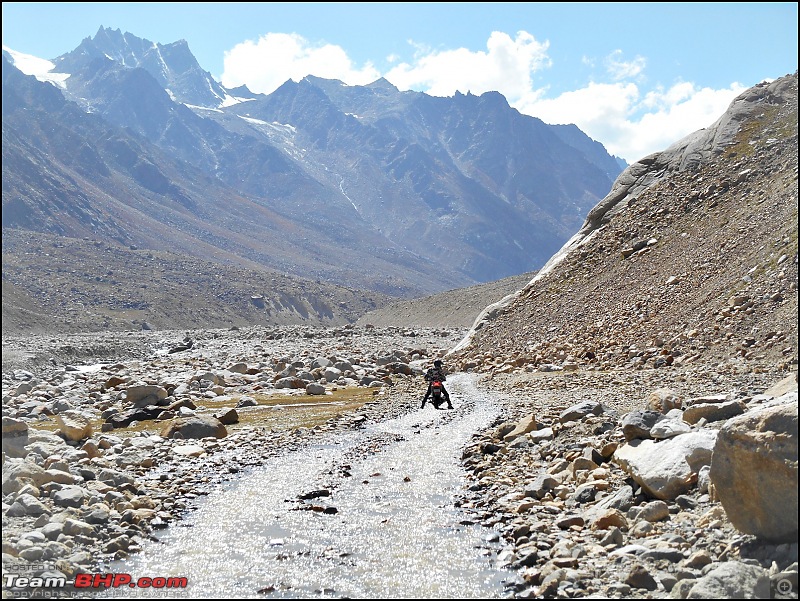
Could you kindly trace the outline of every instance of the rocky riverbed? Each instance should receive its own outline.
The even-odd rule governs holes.
[[[104,334],[55,340],[3,339],[3,550],[4,596],[54,596],[45,578],[70,580],[80,573],[101,573],[142,552],[156,533],[177,527],[211,493],[278,456],[419,411],[423,368],[457,343],[465,332],[438,329],[260,327],[227,330]],[[501,374],[468,376],[497,403],[498,417],[478,426],[460,455],[465,481],[452,502],[487,533],[494,567],[505,572],[497,597],[732,598],[783,593],[797,598],[797,372],[721,372],[695,367],[601,372],[536,372],[523,369]],[[322,493],[296,499],[297,507],[325,515],[337,509]],[[387,434],[351,451],[357,456],[379,455],[397,442]],[[762,494],[737,484],[759,468],[776,476],[773,482],[762,475]],[[330,475],[329,491],[349,475],[344,467]],[[454,419],[475,403],[455,400]],[[18,578],[40,578],[33,587]],[[58,593],[87,594],[67,587]],[[258,595],[276,594],[267,587]]]

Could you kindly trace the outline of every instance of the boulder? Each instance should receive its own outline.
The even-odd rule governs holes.
[[[3,462],[2,473],[2,490],[3,494],[19,491],[27,482],[36,487],[38,487],[50,481],[50,477],[42,467],[31,461],[24,459],[14,459],[8,458]]]
[[[216,416],[220,421],[223,425],[231,425],[235,424],[239,422],[239,418],[238,413],[234,408],[229,408],[222,411],[218,414]]]
[[[627,473],[651,496],[664,500],[670,500],[687,491],[696,482],[698,471],[705,465],[709,465],[717,434],[715,430],[701,430],[683,434],[661,441],[655,441],[648,439],[637,439],[617,449],[612,459]]]
[[[275,388],[280,389],[286,388],[293,389],[298,389],[305,388],[306,382],[299,378],[292,376],[281,378],[275,381],[274,386]]]
[[[710,477],[717,495],[731,522],[738,530],[774,542],[797,542],[798,531],[798,405],[794,402],[759,409],[728,420],[720,430],[714,449],[711,465]]]
[[[559,422],[564,423],[571,421],[578,421],[589,415],[599,415],[603,413],[603,407],[599,402],[588,400],[572,406],[562,412],[559,417]]]
[[[135,385],[127,388],[125,392],[125,400],[135,407],[143,407],[149,405],[155,405],[167,398],[168,394],[166,389],[157,385]]]
[[[798,388],[797,371],[776,383],[766,390],[764,392],[765,395],[776,397],[780,397],[788,392],[798,392]]]
[[[534,415],[530,414],[519,421],[514,428],[514,429],[507,433],[503,438],[506,442],[511,441],[520,436],[536,430],[537,428],[537,422]]]
[[[77,508],[82,506],[88,493],[85,489],[79,486],[68,485],[55,492],[53,497],[53,501],[56,506]]]
[[[328,382],[332,382],[338,379],[342,375],[342,371],[334,367],[326,367],[323,373],[324,378]]]
[[[650,431],[656,424],[665,418],[661,412],[649,410],[643,411],[633,411],[625,415],[622,420],[621,425],[624,437],[628,442],[637,439],[647,439],[651,438]]]
[[[187,457],[199,457],[206,453],[205,449],[201,446],[197,444],[187,444],[175,446],[172,450],[172,452],[177,455]]]
[[[647,409],[653,411],[665,414],[671,410],[676,408],[680,409],[682,406],[682,402],[677,392],[667,388],[658,388],[650,393],[647,403]]]
[[[528,433],[528,439],[532,442],[538,442],[554,438],[554,433],[553,428],[547,427],[540,430],[536,430]]]
[[[165,438],[199,439],[209,437],[222,438],[227,436],[227,430],[220,420],[212,416],[195,415],[188,417],[173,419],[162,428],[160,435]]]
[[[24,447],[29,443],[28,432],[28,425],[24,421],[6,416],[2,416],[2,451],[6,456],[20,458],[28,454]]]
[[[667,417],[654,425],[650,430],[649,434],[651,438],[659,440],[662,439],[671,438],[678,435],[687,433],[692,431],[692,427],[682,420],[672,419]]]
[[[590,521],[590,528],[595,531],[598,530],[608,530],[614,527],[624,530],[628,530],[628,524],[626,519],[622,512],[616,509],[611,508],[598,511],[593,515]]]
[[[525,496],[540,499],[546,495],[547,493],[560,484],[559,480],[548,474],[538,474],[531,482],[525,486],[524,491]]]
[[[407,363],[401,362],[393,362],[386,366],[389,371],[394,374],[413,375],[413,369]]]
[[[37,454],[44,458],[56,455],[64,457],[70,454],[74,449],[68,445],[62,437],[54,433],[43,430],[37,430],[31,427],[28,432],[29,443],[25,447],[28,452]]]
[[[30,516],[38,516],[50,513],[45,505],[37,498],[30,494],[22,494],[17,497],[12,505],[8,509],[6,513],[9,517]]]
[[[690,424],[696,424],[703,418],[708,422],[721,421],[743,414],[745,408],[744,404],[737,401],[727,401],[719,403],[698,403],[691,406],[686,409],[683,416],[684,421]]]
[[[142,421],[155,419],[162,410],[162,408],[151,406],[149,407],[135,408],[131,408],[112,415],[106,419],[106,423],[110,424],[114,428],[122,428],[127,427],[135,421]]]
[[[312,382],[306,385],[306,394],[311,395],[326,395],[326,389],[324,385]]]
[[[236,408],[241,408],[253,406],[257,406],[258,402],[254,398],[246,396],[241,396],[236,405]]]
[[[92,435],[93,429],[89,418],[79,412],[73,411],[67,411],[54,416],[59,428],[56,432],[69,442],[79,442],[88,438]]]
[[[728,561],[722,563],[695,582],[688,594],[688,599],[742,599],[757,598],[766,599],[770,598],[770,585],[769,572],[760,566],[747,564],[737,561]]]
[[[99,481],[118,488],[129,484],[133,484],[134,480],[132,476],[124,472],[110,468],[100,468],[96,473],[95,477]]]

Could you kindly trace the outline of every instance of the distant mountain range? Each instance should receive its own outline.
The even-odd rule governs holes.
[[[441,98],[415,92],[402,92],[383,79],[362,87],[309,76],[299,82],[288,81],[271,95],[253,94],[245,88],[225,89],[199,66],[185,41],[162,45],[116,30],[102,28],[71,52],[53,60],[64,86],[43,83],[18,71],[3,53],[3,227],[22,228],[190,254],[206,259],[272,268],[289,274],[405,297],[503,278],[541,266],[581,224],[585,213],[605,195],[625,164],[573,126],[552,126],[513,110],[499,92]]]

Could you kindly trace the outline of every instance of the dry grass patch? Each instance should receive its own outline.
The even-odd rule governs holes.
[[[340,415],[360,409],[364,404],[373,401],[379,390],[375,388],[353,387],[355,388],[338,388],[324,395],[292,394],[255,394],[247,396],[255,399],[258,405],[236,409],[239,419],[238,423],[226,426],[229,432],[251,428],[264,428],[279,431],[321,425]],[[235,406],[242,395],[238,395],[194,400],[198,413],[218,415]],[[169,420],[143,420],[132,424],[125,428],[117,428],[106,433],[116,436],[125,437],[144,432],[158,433]],[[51,432],[55,432],[60,428],[55,417],[31,424],[34,428]],[[91,423],[95,436],[101,434],[103,419],[94,419]]]

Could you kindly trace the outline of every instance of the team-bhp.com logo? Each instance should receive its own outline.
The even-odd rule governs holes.
[[[183,577],[140,577],[134,580],[130,574],[124,573],[95,574],[85,573],[77,573],[74,579],[68,580],[64,577],[51,576],[47,577],[26,576],[8,573],[3,575],[4,588],[9,589],[53,589],[71,586],[77,589],[98,589],[127,587],[131,588],[154,589],[175,589],[186,588],[188,583],[187,578]]]

